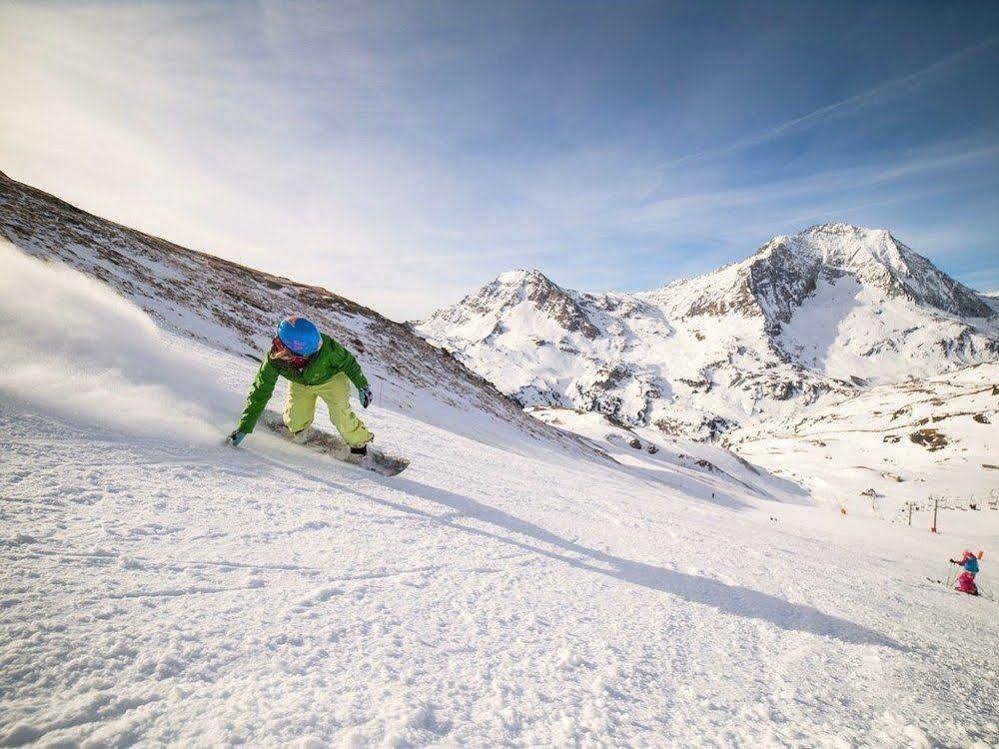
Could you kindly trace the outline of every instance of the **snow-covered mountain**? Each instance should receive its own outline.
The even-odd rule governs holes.
[[[506,272],[453,306],[443,308],[413,328],[526,406],[553,406],[600,412],[628,426],[655,426],[663,432],[711,439],[739,425],[791,413],[804,405],[833,400],[867,387],[999,359],[999,316],[989,300],[957,282],[885,231],[831,223],[790,236],[776,236],[745,261],[644,293],[583,293],[562,288],[536,270]]]

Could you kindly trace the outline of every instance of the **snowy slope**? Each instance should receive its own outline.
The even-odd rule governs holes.
[[[568,435],[548,428],[525,416],[519,407],[486,382],[397,323],[322,288],[305,285],[187,249],[83,212],[44,192],[15,181],[0,173],[0,235],[28,254],[59,261],[106,283],[144,309],[160,327],[203,342],[214,348],[258,360],[269,347],[276,321],[289,314],[305,314],[358,355],[380,405],[474,437],[502,441],[514,450],[581,449]],[[238,409],[227,422],[234,424]],[[517,429],[503,429],[513,423]]]
[[[908,501],[926,509],[930,497],[938,497],[943,505],[965,511],[972,503],[983,509],[999,505],[999,364],[982,364],[941,376],[876,387],[860,395],[831,405],[808,408],[786,419],[731,432],[722,442],[749,460],[808,487],[816,498],[864,511],[873,508],[884,517],[900,512]],[[862,492],[875,491],[875,502]]]
[[[994,512],[958,534],[939,536],[813,506],[770,501],[709,471],[687,471],[662,482],[564,450],[521,454],[417,419],[422,407],[369,410],[365,417],[407,446],[414,463],[405,474],[390,480],[336,464],[264,434],[254,434],[240,451],[220,446],[218,424],[241,399],[254,362],[164,330],[101,284],[5,250],[0,256],[0,510],[0,744],[115,746],[131,744],[343,746],[769,746],[990,747],[999,739],[996,602],[958,595],[923,578],[944,576],[947,557],[966,547],[987,549],[981,581],[989,586],[998,529]],[[502,421],[499,443],[522,432],[515,422]]]
[[[752,496],[795,503],[811,502],[811,496],[799,484],[778,477],[779,471],[772,475],[722,447],[681,437],[667,436],[655,428],[629,427],[615,422],[594,411],[583,412],[546,407],[528,409],[535,417],[544,422],[586,437],[609,454],[620,464],[628,466],[638,475],[650,476],[682,490],[692,481],[696,484],[709,483],[723,489],[733,485]],[[713,500],[722,497],[713,493]]]
[[[654,426],[663,432],[712,440],[733,427],[791,414],[804,405],[835,401],[872,384],[896,382],[913,374],[933,374],[999,358],[999,317],[986,299],[949,278],[885,231],[832,224],[813,228],[792,237],[777,236],[748,259],[712,273],[641,294],[591,294],[562,289],[538,271],[513,271],[502,275],[452,307],[441,309],[414,329],[524,404],[598,411],[630,426]]]

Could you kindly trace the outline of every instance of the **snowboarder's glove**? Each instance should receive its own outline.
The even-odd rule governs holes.
[[[227,440],[233,447],[237,447],[246,436],[246,433],[242,432],[237,429],[228,436]]]
[[[359,391],[359,398],[362,406],[366,409],[370,404],[372,400],[372,392],[370,388],[364,388]]]

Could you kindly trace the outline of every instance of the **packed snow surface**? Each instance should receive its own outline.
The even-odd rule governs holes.
[[[0,247],[0,450],[0,556],[0,745],[113,745],[140,743],[335,746],[994,746],[999,739],[999,619],[994,601],[960,595],[933,581],[952,572],[946,560],[966,548],[985,549],[981,586],[992,589],[997,514],[983,513],[959,532],[942,534],[834,511],[724,454],[650,454],[648,434],[619,432],[583,418],[571,426],[637,463],[621,466],[560,442],[511,453],[510,442],[540,439],[517,421],[494,420],[485,438],[416,417],[428,404],[375,406],[362,414],[380,439],[405,448],[412,467],[392,480],[344,466],[257,432],[238,451],[222,445],[256,365],[244,357],[160,329],[104,287]]]

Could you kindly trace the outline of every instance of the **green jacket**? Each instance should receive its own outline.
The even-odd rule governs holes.
[[[358,363],[353,355],[324,332],[321,336],[323,343],[319,350],[305,368],[300,370],[278,360],[272,360],[269,353],[260,367],[251,387],[237,430],[244,433],[251,433],[255,425],[271,396],[279,375],[298,383],[308,385],[318,385],[328,381],[337,374],[344,373],[359,390],[367,388],[368,383]]]

